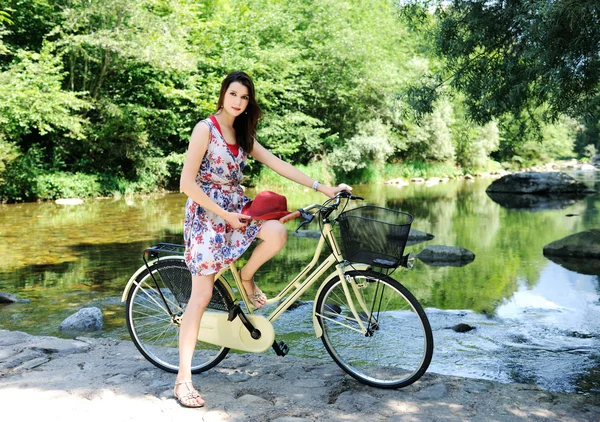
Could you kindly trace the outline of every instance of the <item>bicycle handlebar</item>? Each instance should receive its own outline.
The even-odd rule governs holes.
[[[301,215],[300,211],[297,210],[279,219],[279,222],[283,224],[289,221],[293,220]]]
[[[364,200],[364,198],[357,196],[352,195],[351,193],[345,190],[343,190],[337,193],[335,197],[335,201],[332,205],[325,206],[318,204],[312,204],[307,207],[299,209],[279,219],[279,222],[283,224],[290,221],[302,216],[305,220],[300,226],[300,227],[308,222],[312,221],[314,214],[309,214],[308,211],[317,208],[320,212],[324,209],[328,209],[332,211],[338,207],[342,198],[350,200]]]

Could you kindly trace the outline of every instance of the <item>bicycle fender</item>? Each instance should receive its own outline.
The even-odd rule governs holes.
[[[317,311],[316,307],[318,298],[321,292],[327,283],[332,279],[338,275],[337,271],[334,271],[322,282],[316,294],[313,306],[313,323],[316,337],[319,338],[322,336],[323,332],[316,315]],[[352,264],[352,270],[357,270],[364,271],[368,270],[372,267],[367,264],[361,264]]]
[[[132,287],[134,285],[135,281],[139,275],[147,269],[147,265],[142,265],[131,277],[125,287],[121,300],[122,302],[126,301],[129,291]],[[174,255],[175,256],[167,256],[148,262],[148,268],[151,268],[157,261],[161,260],[171,259],[175,259],[183,261],[184,259],[183,257]]]

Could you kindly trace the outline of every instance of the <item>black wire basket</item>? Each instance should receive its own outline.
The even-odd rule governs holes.
[[[363,206],[343,212],[337,217],[345,258],[351,262],[363,263],[386,269],[396,269],[403,261],[404,250],[408,239],[413,216],[407,213],[376,206]]]

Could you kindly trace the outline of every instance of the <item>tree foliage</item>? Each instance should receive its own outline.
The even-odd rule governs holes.
[[[503,50],[486,46],[487,39],[504,40],[497,33],[511,20],[486,2],[477,13],[476,2],[456,2],[437,17],[418,4],[400,5],[390,0],[274,0],[63,0],[5,0],[0,12],[0,200],[35,200],[73,194],[84,196],[176,189],[189,135],[195,122],[214,113],[220,82],[227,73],[241,68],[253,77],[264,116],[258,130],[259,141],[280,157],[310,169],[334,168],[338,177],[357,182],[367,181],[389,162],[430,162],[450,167],[487,168],[490,154],[516,156],[519,150],[505,136],[514,126],[488,122],[511,100],[515,110],[520,110],[519,92],[529,103],[545,79],[521,79],[521,85],[503,76],[508,70],[538,72],[543,58],[531,59],[529,52],[514,63],[502,57]],[[428,107],[417,108],[417,99],[440,83],[446,63],[453,69],[462,69],[454,79],[454,86],[436,90],[439,95]],[[597,59],[590,57],[584,65],[581,83],[595,95],[592,73]],[[495,27],[475,35],[487,9]],[[572,31],[582,46],[595,38],[596,28],[587,33]],[[575,2],[576,17],[591,19],[592,11]],[[518,2],[504,7],[527,17],[527,6]],[[530,20],[552,8],[538,0]],[[248,174],[255,178],[262,169],[250,160]],[[552,99],[559,91],[547,88],[541,100]],[[482,89],[497,83],[500,91],[482,94]],[[588,142],[581,136],[577,147],[583,153]],[[436,56],[434,46],[439,44],[447,57]],[[565,95],[575,91],[576,83],[565,85]],[[544,39],[537,37],[522,45],[540,44]],[[584,127],[597,127],[593,117]],[[470,116],[478,117],[480,123],[472,123]],[[517,28],[527,28],[527,21]]]
[[[588,112],[591,104],[598,104],[600,91],[600,4],[594,0],[562,0],[554,1],[538,0],[518,1],[478,0],[455,0],[448,4],[444,3],[438,10],[440,22],[437,45],[446,62],[448,71],[452,74],[451,85],[466,95],[466,102],[473,117],[484,123],[507,112],[517,116],[524,110],[546,104],[554,117],[563,112],[577,117]]]

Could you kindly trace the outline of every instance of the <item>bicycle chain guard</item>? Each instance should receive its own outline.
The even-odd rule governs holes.
[[[246,317],[254,328],[260,331],[260,338],[254,339],[251,333],[238,316],[229,322],[229,314],[225,312],[217,312],[206,310],[202,318],[198,336],[199,340],[207,343],[238,350],[256,353],[261,353],[266,351],[273,346],[275,339],[275,334],[273,326],[269,320],[265,317],[260,315],[247,315]]]

